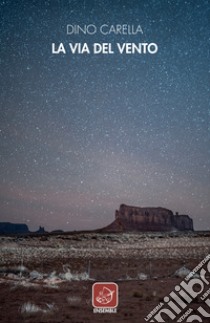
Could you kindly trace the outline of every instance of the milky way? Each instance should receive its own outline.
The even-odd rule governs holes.
[[[1,45],[0,64],[1,92],[0,142],[1,148],[0,221],[25,222],[32,231],[42,224],[47,230],[60,229],[68,230],[98,228],[110,223],[114,218],[114,212],[121,203],[143,206],[162,206],[192,216],[196,229],[210,229],[209,211],[210,205],[210,123],[209,86],[209,1],[172,0],[164,1],[153,0],[83,1],[22,1],[0,0]],[[86,42],[90,44],[97,42],[136,42],[153,42],[158,44],[158,52],[154,55],[116,55],[53,55],[51,49],[53,43]],[[97,26],[119,24],[141,25],[143,32],[136,35],[100,35],[66,35],[66,24],[93,24]]]

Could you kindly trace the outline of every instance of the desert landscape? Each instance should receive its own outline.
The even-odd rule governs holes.
[[[36,323],[47,322],[70,322],[75,323],[98,322],[145,322],[144,318],[188,275],[210,252],[210,232],[190,232],[162,233],[158,232],[148,233],[111,233],[89,232],[71,232],[73,233],[12,236],[1,236],[0,241],[0,322],[32,322]],[[116,314],[94,314],[91,298],[93,282],[116,282],[119,287],[119,303]],[[201,305],[208,311],[208,306],[197,297],[190,305],[194,312]],[[175,322],[178,320],[170,320],[165,316],[165,322]],[[209,318],[203,318],[201,322],[209,322]],[[210,280],[208,274],[206,279]]]

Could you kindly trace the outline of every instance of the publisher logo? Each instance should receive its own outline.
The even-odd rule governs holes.
[[[118,305],[118,286],[116,283],[110,282],[98,282],[93,284],[92,289],[92,304],[95,309],[113,309],[117,307]],[[99,311],[95,311],[93,312],[97,312]]]
[[[210,318],[209,308],[206,312],[206,304],[210,309],[210,301],[209,294],[210,296],[209,280],[208,280],[210,272],[210,253],[190,272],[180,284],[175,286],[174,290],[159,303],[144,319],[148,322],[165,322],[162,316],[168,316],[172,320],[176,320],[176,322],[203,322],[203,318]],[[196,309],[190,306],[195,299],[199,299],[197,301],[199,305]],[[199,304],[204,300],[204,306]]]

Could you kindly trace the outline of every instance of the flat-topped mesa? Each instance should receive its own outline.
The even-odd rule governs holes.
[[[115,221],[105,228],[106,231],[123,231],[121,232],[130,231],[189,231],[193,231],[193,220],[187,215],[180,215],[177,213],[175,214],[170,210],[160,207],[140,207],[130,206],[122,204],[119,209],[115,213]]]
[[[1,222],[0,223],[0,234],[25,234],[30,232],[27,225],[25,224],[19,223]]]

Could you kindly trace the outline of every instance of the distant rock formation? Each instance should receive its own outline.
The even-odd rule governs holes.
[[[18,224],[7,222],[0,222],[0,234],[6,235],[15,234],[29,234],[33,233],[34,234],[41,234],[46,233],[45,228],[40,226],[39,229],[35,232],[33,232],[29,231],[28,227],[26,224],[16,223]]]
[[[193,220],[187,215],[180,215],[177,213],[175,214],[170,210],[160,207],[142,207],[129,206],[122,204],[119,209],[115,213],[115,220],[111,224],[101,230],[107,232],[116,231],[114,232],[145,231],[182,231],[193,231]]]
[[[55,230],[51,231],[51,233],[57,234],[61,234],[65,232],[64,231],[60,229]]]
[[[39,226],[39,229],[34,233],[41,234],[46,233],[45,229],[44,228],[44,227]]]
[[[30,233],[30,232],[27,225],[25,224],[16,224],[8,222],[0,222],[0,234],[23,234]]]

